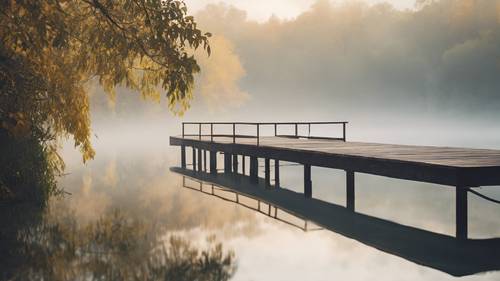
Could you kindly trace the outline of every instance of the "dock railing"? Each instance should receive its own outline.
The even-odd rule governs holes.
[[[258,123],[254,122],[182,122],[182,137],[198,137],[200,140],[204,137],[209,137],[212,142],[218,137],[232,138],[233,143],[236,143],[238,138],[251,138],[256,139],[258,145],[259,145],[261,137],[268,136],[261,134],[261,127],[269,126],[274,127],[274,136],[277,137],[302,138],[311,139],[322,139],[346,141],[346,129],[348,122],[344,121],[334,121],[332,122],[262,122]],[[319,125],[330,125],[342,128],[342,137],[335,137],[315,136],[311,135],[311,127]],[[252,126],[256,128],[256,134],[237,134],[237,128],[243,126],[247,127]],[[232,126],[232,133],[228,134],[216,133],[216,129],[221,126]],[[294,134],[279,134],[279,127],[292,126],[294,130]],[[197,133],[186,133],[186,126],[194,126],[198,128]],[[298,129],[302,127],[307,127],[307,135],[300,134]],[[206,127],[210,127],[210,133],[203,133],[203,131]]]

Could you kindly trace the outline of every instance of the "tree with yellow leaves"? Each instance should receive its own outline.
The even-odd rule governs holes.
[[[121,86],[140,92],[143,97],[159,99],[161,91],[165,91],[170,110],[180,113],[187,108],[192,97],[193,77],[200,69],[192,53],[193,49],[202,48],[210,55],[209,34],[198,29],[194,18],[188,15],[185,3],[179,0],[46,0],[42,1],[22,0],[0,0],[0,134],[4,143],[8,140],[35,139],[46,156],[50,167],[55,168],[63,161],[58,159],[55,145],[60,137],[71,136],[82,154],[84,162],[94,157],[94,152],[90,142],[89,83],[98,82],[112,99],[115,95],[115,87]]]

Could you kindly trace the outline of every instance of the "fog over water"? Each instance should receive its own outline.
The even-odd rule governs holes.
[[[169,172],[170,166],[180,166],[180,149],[169,147],[169,136],[180,134],[181,121],[349,121],[347,140],[358,141],[500,149],[500,0],[459,1],[443,0],[421,5],[395,8],[385,4],[372,5],[360,2],[294,1],[288,12],[268,19],[267,12],[241,10],[246,4],[236,0],[235,7],[228,4],[204,4],[212,1],[195,2],[195,17],[204,29],[213,33],[211,58],[199,57],[202,71],[198,77],[191,108],[181,117],[171,115],[164,103],[143,102],[138,94],[121,89],[115,102],[110,102],[100,89],[95,89],[92,99],[93,141],[96,151],[96,158],[84,165],[70,142],[64,144],[63,153],[68,173],[59,183],[72,195],[53,204],[55,208],[69,208],[81,223],[91,222],[116,209],[123,210],[128,216],[165,225],[165,236],[178,234],[198,245],[204,245],[207,237],[213,235],[236,254],[238,267],[234,280],[329,280],[334,279],[365,280],[377,277],[381,280],[453,280],[452,276],[385,253],[327,230],[306,232],[276,221],[237,205],[183,188],[181,176]],[[454,235],[454,189],[434,185],[359,174],[356,185],[356,208],[359,212],[440,233]],[[500,207],[469,194],[469,227],[471,238],[500,237]],[[345,173],[329,169],[313,168],[313,197],[339,204],[345,202]],[[282,167],[282,185],[298,192],[302,191],[301,167]],[[497,272],[466,276],[463,280],[498,280],[500,276]],[[499,187],[486,187],[481,192],[500,199]],[[337,133],[325,128],[323,134]]]
[[[470,145],[490,147],[495,145],[487,140],[494,139],[499,131],[500,87],[500,0],[465,1],[441,0],[418,5],[418,9],[406,10],[396,9],[388,4],[369,5],[359,1],[314,1],[291,19],[272,18],[258,22],[246,12],[228,4],[211,4],[201,9],[203,1],[198,3],[195,14],[200,26],[214,34],[212,41],[213,55],[207,59],[205,55],[197,54],[203,71],[198,77],[191,109],[185,115],[183,120],[237,120],[245,121],[298,120],[346,120],[351,122],[349,133],[352,138],[365,140],[444,145]],[[165,107],[149,103],[140,104],[135,95],[124,94],[118,96],[112,117],[129,123],[146,115],[148,119],[164,120],[170,125],[178,120],[168,113]],[[102,95],[97,95],[93,105],[94,128],[109,123],[108,103]]]

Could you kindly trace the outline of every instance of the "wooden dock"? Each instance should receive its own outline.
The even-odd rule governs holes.
[[[312,194],[311,166],[346,170],[346,208],[354,212],[355,200],[355,173],[361,173],[452,186],[456,191],[456,238],[467,239],[467,194],[470,188],[492,185],[500,185],[500,150],[420,146],[352,142],[346,141],[346,130],[347,122],[311,122],[259,123],[238,122],[234,123],[190,122],[182,124],[182,135],[170,137],[170,145],[181,146],[181,167],[186,169],[186,147],[191,147],[193,151],[192,156],[193,170],[217,173],[217,153],[224,153],[224,173],[238,173],[240,164],[243,171],[249,157],[249,176],[257,182],[258,176],[258,158],[264,159],[265,166],[264,179],[267,185],[271,186],[271,159],[274,163],[275,186],[279,188],[279,161],[295,162],[304,165],[304,196],[310,198]],[[312,126],[337,126],[341,132],[341,137],[310,136]],[[222,126],[233,128],[231,134],[219,134],[214,130]],[[261,134],[261,128],[266,126],[274,127],[274,134],[268,136]],[[240,134],[238,128],[256,127],[255,134]],[[292,127],[293,134],[279,134],[280,127]],[[186,126],[194,126],[198,131],[194,134],[186,134]],[[301,127],[305,127],[309,133],[305,135],[299,134]],[[204,127],[210,127],[210,133],[204,133]]]

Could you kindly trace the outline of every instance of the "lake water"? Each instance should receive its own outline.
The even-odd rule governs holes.
[[[309,222],[307,231],[303,230],[304,219],[280,212],[280,221],[239,204],[184,187],[182,176],[170,171],[170,167],[180,166],[180,149],[168,146],[168,140],[164,138],[146,145],[114,145],[112,149],[99,149],[95,160],[83,165],[79,162],[78,155],[69,153],[67,173],[59,182],[68,195],[51,201],[49,207],[40,214],[37,210],[27,211],[23,206],[2,216],[2,228],[13,230],[2,242],[4,270],[0,277],[7,280],[166,280],[219,280],[230,276],[232,280],[450,280],[457,279],[448,274],[384,252]],[[402,224],[453,236],[455,229],[455,194],[453,189],[434,185],[358,174],[356,180],[356,211]],[[500,206],[469,194],[469,237],[474,238],[500,237]],[[340,171],[312,167],[313,197],[341,205],[345,203],[345,173]],[[298,192],[302,192],[303,174],[301,166],[286,165],[281,168],[281,185]],[[500,280],[500,271],[465,276],[462,280]],[[481,188],[482,193],[500,199],[498,187]]]

